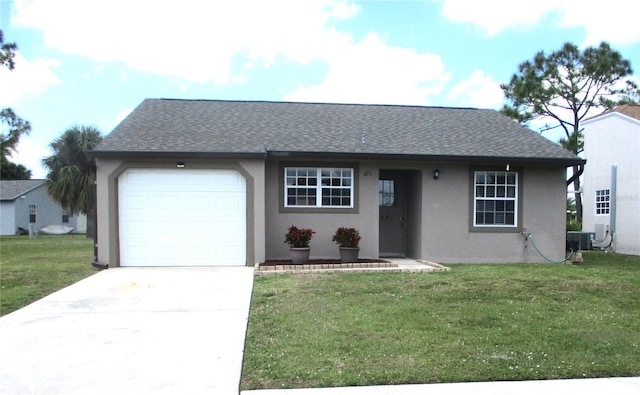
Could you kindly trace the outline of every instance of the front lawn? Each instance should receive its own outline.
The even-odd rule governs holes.
[[[640,376],[640,257],[585,251],[585,265],[576,266],[551,264],[481,265],[451,265],[453,271],[434,273],[368,273],[264,276],[256,278],[249,321],[241,385],[241,389],[344,386],[389,384],[627,376]]]
[[[0,315],[4,315],[27,305],[51,293],[74,283],[96,272],[95,268],[91,264],[93,253],[93,240],[85,238],[85,234],[56,236],[42,235],[35,239],[30,239],[26,236],[0,236]]]

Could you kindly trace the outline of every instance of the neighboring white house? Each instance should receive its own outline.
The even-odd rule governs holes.
[[[63,210],[59,204],[52,200],[48,193],[44,180],[0,180],[0,235],[12,235],[18,232],[19,228],[28,229],[31,223],[35,231],[47,225],[63,225],[73,227],[75,232],[86,233],[86,216],[73,216]]]
[[[584,157],[587,161],[584,174],[583,213],[583,231],[596,233],[594,246],[609,247],[618,253],[640,255],[640,105],[624,105],[584,121]]]

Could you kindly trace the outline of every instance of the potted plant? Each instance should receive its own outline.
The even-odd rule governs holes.
[[[357,262],[359,251],[359,242],[361,238],[358,230],[354,228],[340,227],[336,231],[332,239],[335,242],[339,245],[340,255],[341,262]]]
[[[309,261],[310,248],[309,243],[312,237],[315,232],[311,229],[302,229],[295,226],[291,225],[285,235],[285,243],[290,246],[291,259],[294,264],[303,264]]]

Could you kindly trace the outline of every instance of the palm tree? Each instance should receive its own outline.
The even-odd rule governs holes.
[[[82,213],[87,215],[87,237],[93,237],[95,191],[94,187],[95,181],[95,166],[93,160],[89,158],[88,151],[92,150],[102,139],[101,133],[95,128],[83,126],[74,126],[66,131],[49,145],[55,154],[43,159],[43,165],[48,169],[47,182],[47,188],[50,196],[60,204],[67,211],[74,214]]]

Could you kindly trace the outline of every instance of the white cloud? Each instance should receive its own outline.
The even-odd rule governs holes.
[[[237,77],[231,69],[231,64],[238,55],[268,67],[280,56],[302,64],[310,63],[332,38],[331,26],[335,21],[351,17],[357,13],[359,8],[343,0],[315,0],[311,1],[285,0],[264,1],[260,0],[240,0],[217,2],[190,0],[175,2],[152,0],[129,1],[43,0],[16,0],[14,24],[38,29],[43,32],[46,45],[66,53],[77,54],[99,62],[124,62],[132,69],[164,75],[181,77],[194,82],[215,82],[221,84],[233,82]]]
[[[18,51],[15,55],[15,66],[14,70],[9,70],[4,67],[0,67],[0,85],[2,88],[2,93],[0,96],[0,107],[13,105],[17,102],[28,96],[42,93],[48,86],[60,84],[60,81],[52,69],[60,64],[57,60],[43,58],[32,61],[26,60]]]
[[[584,46],[596,45],[603,41],[607,41],[612,44],[625,45],[640,41],[640,30],[638,27],[638,19],[640,15],[640,2],[625,0],[608,0],[605,7],[601,7],[601,3],[594,4],[590,7],[575,1],[570,2],[572,6],[564,8],[561,23],[563,27],[585,26],[586,32],[585,40],[581,43]]]
[[[299,101],[402,104],[428,104],[428,98],[439,94],[450,77],[438,55],[417,52],[412,49],[387,46],[376,33],[370,33],[363,41],[354,43],[350,40],[337,40],[331,50],[322,54],[330,69],[323,82],[318,85],[301,87],[285,96],[285,100]]]
[[[98,124],[98,127],[104,136],[109,133],[122,121],[133,111],[133,108],[129,108],[119,112],[114,118],[105,119],[101,119]]]
[[[115,121],[113,126],[112,124],[112,128],[114,127],[127,117],[133,110],[133,108],[129,108],[118,113]]]
[[[469,78],[455,85],[451,90],[446,100],[457,106],[466,106],[482,108],[489,108],[498,109],[503,102],[504,98],[503,92],[500,87],[500,83],[494,80],[492,76],[486,76],[482,70],[475,70]]]
[[[48,148],[38,144],[35,140],[28,136],[22,136],[20,139],[16,148],[16,152],[11,155],[11,161],[15,163],[24,165],[28,169],[32,171],[32,179],[41,179],[46,177],[46,171],[42,165],[42,159],[52,154]]]
[[[486,0],[482,1],[472,0],[442,0],[442,12],[444,16],[452,21],[460,23],[470,23],[476,25],[486,32],[487,35],[493,36],[505,30],[520,27],[532,27],[536,25],[544,14],[559,1],[547,0],[538,0],[534,2],[517,1],[509,0]]]
[[[627,0],[608,0],[604,6],[602,2],[593,0],[530,0],[524,1],[502,0],[437,0],[442,2],[442,14],[451,21],[476,25],[483,30],[489,37],[511,29],[527,29],[535,27],[545,18],[557,16],[561,27],[583,27],[586,32],[585,40],[580,44],[584,46],[596,44],[602,41],[607,41],[613,44],[626,45],[640,40],[640,31],[637,27],[637,20],[640,13],[640,3]]]

